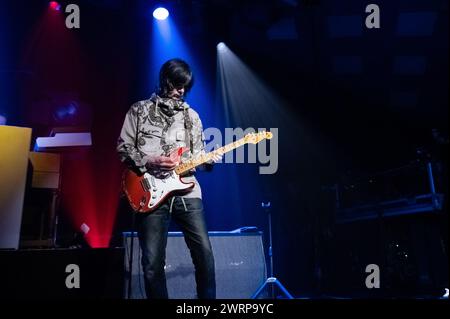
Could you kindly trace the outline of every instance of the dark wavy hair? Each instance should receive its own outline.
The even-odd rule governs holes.
[[[159,95],[166,96],[174,88],[184,87],[186,95],[190,90],[194,83],[194,79],[193,74],[189,65],[183,60],[176,58],[167,61],[163,64],[160,70],[159,75]]]

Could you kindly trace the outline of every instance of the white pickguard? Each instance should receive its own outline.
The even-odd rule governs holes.
[[[170,175],[164,179],[160,179],[153,176],[147,173],[144,174],[144,178],[148,181],[148,185],[150,185],[150,189],[151,197],[148,207],[152,208],[156,205],[169,193],[175,191],[179,191],[188,189],[192,187],[192,183],[188,183],[186,184],[181,182],[179,175],[172,171]]]

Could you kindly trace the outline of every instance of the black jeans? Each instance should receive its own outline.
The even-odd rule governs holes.
[[[144,275],[145,286],[147,297],[153,299],[168,299],[168,294],[164,266],[165,266],[166,248],[169,224],[172,216],[180,227],[184,235],[185,240],[190,252],[195,269],[195,277],[197,288],[197,297],[201,299],[214,299],[216,295],[215,272],[215,264],[211,245],[208,234],[204,217],[202,200],[199,198],[182,198],[177,196],[168,198],[163,205],[151,213],[138,215],[138,228],[139,240],[142,251],[142,263]]]

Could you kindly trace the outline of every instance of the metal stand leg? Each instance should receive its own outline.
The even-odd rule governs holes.
[[[288,299],[294,299],[294,298],[287,290],[277,278],[273,277],[270,277],[266,279],[266,280],[258,289],[251,298],[252,299],[256,299],[263,291],[266,287],[266,286],[270,285],[272,289],[272,292],[273,293],[274,285],[277,285],[287,298]],[[272,295],[272,298],[274,298],[273,294]]]
[[[271,213],[270,208],[271,204],[270,202],[264,203],[263,201],[262,206],[268,214],[269,236],[269,246],[268,253],[270,260],[270,277],[266,279],[266,280],[257,290],[250,299],[256,299],[263,291],[269,285],[271,289],[271,295],[272,299],[275,299],[275,284],[279,288],[288,299],[294,299],[294,298],[281,283],[273,274],[273,260],[272,237],[272,230]]]

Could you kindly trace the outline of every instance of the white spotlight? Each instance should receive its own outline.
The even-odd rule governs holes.
[[[168,10],[162,7],[159,7],[153,11],[153,17],[158,20],[164,20],[168,18],[169,14]]]
[[[220,50],[227,48],[226,47],[226,45],[222,42],[221,42],[217,44],[217,49]]]

